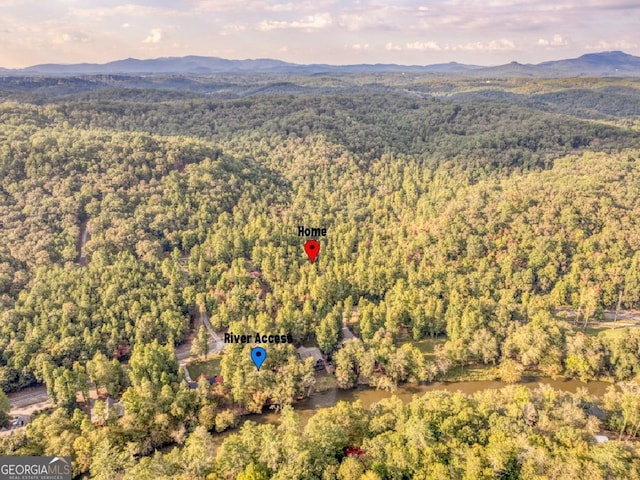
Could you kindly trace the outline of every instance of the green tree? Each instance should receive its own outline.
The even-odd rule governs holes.
[[[195,338],[192,345],[190,354],[195,357],[202,357],[206,359],[209,352],[209,335],[207,330],[205,326],[201,325],[199,328]]]
[[[345,457],[342,461],[338,470],[338,476],[337,474],[339,480],[360,480],[364,473],[365,469],[363,465],[358,459],[351,457]]]
[[[94,448],[90,469],[92,477],[101,480],[115,480],[120,478],[131,461],[127,453],[107,439],[103,439]]]
[[[316,331],[316,336],[320,349],[326,354],[331,352],[337,345],[341,337],[342,319],[342,312],[340,308],[335,308],[326,316],[322,319]]]
[[[264,467],[258,466],[252,461],[245,469],[244,471],[240,473],[237,477],[238,480],[267,480],[269,477]]]
[[[155,340],[148,345],[141,345],[133,350],[130,362],[129,376],[131,383],[135,386],[141,385],[144,380],[148,380],[157,385],[167,385],[177,380],[179,367],[177,359],[172,345],[161,345]]]
[[[183,471],[191,478],[204,478],[211,471],[212,465],[211,460],[214,454],[214,449],[211,436],[204,427],[199,426],[190,434],[181,453]]]
[[[4,426],[8,423],[9,417],[8,415],[10,410],[10,403],[8,398],[4,391],[0,390],[0,426]]]
[[[511,359],[505,359],[501,361],[498,370],[498,374],[501,380],[507,383],[517,383],[522,379],[522,375],[524,371],[524,367],[517,362]]]

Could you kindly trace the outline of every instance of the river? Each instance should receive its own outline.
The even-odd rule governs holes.
[[[407,403],[411,401],[414,395],[421,395],[430,391],[443,390],[454,392],[460,391],[465,394],[472,394],[479,391],[490,389],[497,389],[509,386],[504,381],[489,381],[434,382],[424,385],[410,385],[399,387],[393,392],[362,387],[350,390],[343,390],[333,389],[323,392],[313,394],[311,397],[295,403],[294,407],[303,424],[319,409],[331,407],[340,401],[354,402],[359,400],[365,408],[383,399],[395,396]],[[591,395],[601,398],[612,384],[604,381],[591,381],[584,383],[577,380],[572,380],[545,378],[532,378],[518,383],[518,385],[524,385],[530,388],[535,388],[542,384],[547,384],[557,390],[574,393],[580,388],[586,388]],[[260,423],[277,423],[278,414],[271,412],[258,415],[250,415],[246,418]]]
[[[421,395],[431,391],[444,390],[451,392],[459,391],[465,394],[471,394],[483,390],[504,388],[510,384],[500,381],[486,381],[435,382],[424,385],[408,385],[399,387],[393,392],[384,391],[361,386],[355,389],[347,390],[331,389],[324,392],[315,393],[309,398],[296,402],[293,406],[300,419],[301,427],[305,426],[310,417],[314,415],[319,409],[332,407],[340,401],[354,402],[359,400],[365,408],[381,400],[395,396],[405,403],[410,402],[415,395]],[[581,388],[585,388],[592,395],[599,398],[603,396],[612,383],[601,381],[591,381],[584,383],[577,380],[556,379],[541,377],[532,377],[522,381],[515,385],[524,385],[532,389],[536,388],[541,384],[547,384],[557,390],[574,393]],[[279,414],[271,411],[260,414],[253,414],[242,417],[239,427],[246,421],[252,421],[259,424],[278,424]],[[237,428],[213,436],[213,442],[217,449],[229,435],[237,432]],[[165,447],[161,451],[168,452],[172,447]]]

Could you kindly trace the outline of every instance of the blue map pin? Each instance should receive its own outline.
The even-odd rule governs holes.
[[[253,362],[256,366],[258,370],[260,369],[266,358],[266,350],[262,347],[256,347],[251,349],[251,357]]]

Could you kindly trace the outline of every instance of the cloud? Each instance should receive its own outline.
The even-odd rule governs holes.
[[[247,30],[248,26],[250,26],[246,23],[240,22],[236,23],[232,23],[225,25],[224,30],[228,32],[241,32]]]
[[[591,44],[585,45],[585,48],[591,50],[625,50],[638,48],[638,43],[628,41],[623,39],[617,41],[609,42],[602,40],[595,44]]]
[[[25,3],[28,3],[23,0],[0,0],[0,7],[9,7],[18,6]]]
[[[364,7],[343,10],[339,13],[337,22],[340,27],[350,31],[373,30],[404,30],[410,27],[413,17],[416,13],[415,9],[398,6],[368,4]]]
[[[323,29],[333,25],[333,19],[331,15],[327,13],[311,15],[293,21],[280,21],[264,20],[259,23],[258,29],[262,31],[267,31],[279,29],[288,29],[310,31]]]
[[[470,42],[463,45],[459,45],[454,48],[454,50],[469,51],[485,51],[489,52],[498,51],[510,51],[516,49],[515,43],[511,40],[504,38],[496,40],[492,40],[488,42]]]
[[[618,10],[633,10],[640,9],[640,5],[637,1],[633,0],[618,0],[620,1],[612,0],[585,0],[584,5],[597,9]]]
[[[394,44],[390,42],[386,44],[385,49],[388,51],[431,51],[435,52],[448,51],[481,51],[485,52],[504,51],[509,51],[517,49],[515,44],[511,39],[502,38],[485,42],[469,42],[462,44],[457,44],[439,43],[432,41],[420,42],[422,41],[409,42],[403,45]]]
[[[279,3],[265,6],[265,10],[275,12],[288,12],[295,11],[296,9],[296,4],[290,2],[288,3]]]
[[[219,31],[219,35],[223,36],[227,36],[237,34],[243,32],[249,28],[249,24],[240,22],[230,23],[223,26]]]
[[[63,33],[59,34],[53,34],[52,43],[58,45],[72,43],[84,43],[88,41],[88,39],[86,36],[78,34]]]
[[[162,30],[159,28],[153,28],[149,33],[149,34],[143,41],[143,43],[148,43],[155,44],[159,43],[162,39]]]
[[[240,12],[261,13],[269,12],[274,13],[304,12],[309,13],[315,12],[326,6],[330,6],[336,3],[334,0],[315,0],[280,2],[273,2],[265,0],[246,0],[242,1],[234,0],[190,0],[193,7],[192,11],[197,13],[206,12],[225,13],[236,14]]]
[[[346,45],[345,48],[348,49],[356,51],[368,50],[369,48],[369,44],[367,43],[356,43],[354,44]]]
[[[550,47],[555,47],[566,46],[568,43],[566,38],[559,34],[555,34],[551,40],[543,39],[542,38],[537,41],[537,45],[541,46]]]
[[[440,51],[444,48],[437,43],[433,41],[421,42],[415,41],[417,42],[407,43],[406,46],[406,50],[425,51]]]
[[[640,55],[640,35],[637,28],[640,0],[406,0],[386,1],[378,0],[146,0],[48,0],[45,8],[38,8],[38,0],[0,0],[0,33],[0,66],[17,66],[36,63],[110,60],[132,56],[201,54],[241,58],[278,55],[281,45],[288,45],[287,60],[303,63],[349,63],[353,61],[379,62],[396,61],[419,62],[427,55],[434,60],[485,64],[513,60],[536,63],[562,55],[575,56],[597,50],[621,50]]]
[[[185,15],[185,12],[178,10],[169,8],[149,6],[133,4],[126,4],[110,7],[88,7],[78,8],[74,7],[69,9],[69,13],[74,17],[90,20],[102,20],[111,17],[135,16],[142,17],[165,17],[169,16],[173,17],[178,16]]]
[[[246,0],[247,1],[225,0],[195,0],[195,11],[200,12],[227,12],[250,11],[255,11],[264,9],[265,3],[264,1]]]

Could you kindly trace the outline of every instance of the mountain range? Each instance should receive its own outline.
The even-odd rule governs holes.
[[[333,73],[377,73],[385,72],[426,73],[486,77],[523,77],[640,76],[640,58],[620,51],[584,54],[577,58],[543,62],[538,64],[522,64],[515,62],[498,66],[487,67],[475,65],[467,65],[454,62],[428,65],[367,64],[345,65],[311,64],[305,65],[270,59],[231,60],[215,57],[194,56],[157,58],[143,60],[130,58],[102,64],[83,63],[77,64],[42,64],[20,69],[12,69],[0,68],[0,75],[53,76],[97,75],[196,75],[258,73],[312,74]]]

